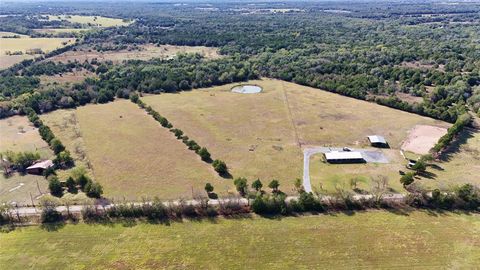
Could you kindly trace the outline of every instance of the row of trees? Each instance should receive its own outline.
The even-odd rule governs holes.
[[[443,135],[431,150],[437,155],[441,154],[441,151],[445,149],[464,128],[465,126],[469,125],[472,120],[471,116],[467,113],[461,115],[453,125],[449,128],[448,129],[447,134]]]
[[[186,136],[182,130],[173,127],[173,126],[166,118],[161,115],[150,106],[147,105],[142,101],[137,93],[131,93],[130,100],[141,108],[147,111],[156,121],[160,123],[162,127],[168,128],[170,132],[171,132],[188,147],[188,149],[193,151],[200,156],[203,161],[209,163],[211,162],[213,167],[217,173],[221,176],[225,177],[229,176],[228,168],[224,162],[217,159],[212,162],[211,155],[207,149],[207,148],[201,146],[195,141]]]

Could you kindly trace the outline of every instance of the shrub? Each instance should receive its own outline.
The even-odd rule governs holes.
[[[246,195],[248,190],[247,179],[242,177],[238,178],[237,177],[234,181],[234,184],[236,188],[236,190],[241,194],[239,195],[244,196]]]
[[[176,129],[172,129],[169,131],[173,132],[177,139],[182,139],[183,134],[184,134],[182,130],[178,129],[174,128]]]
[[[206,183],[205,187],[205,191],[208,193],[210,193],[214,191],[214,187],[209,183]]]
[[[89,197],[94,198],[101,198],[101,196],[103,193],[103,187],[98,183],[90,181],[85,188],[86,195]]]
[[[278,181],[279,180],[273,180],[269,183],[268,187],[272,189],[272,193],[273,192],[275,193],[279,191],[279,187],[280,185]]]
[[[63,219],[63,215],[54,208],[50,208],[50,207],[42,210],[41,217],[41,223],[52,223],[61,222]]]
[[[204,147],[202,147],[198,152],[198,154],[204,162],[205,161],[209,161],[211,160],[211,156],[207,149]]]
[[[407,173],[400,178],[400,181],[403,185],[405,187],[413,183],[414,181],[414,173],[410,172]]]
[[[263,186],[262,181],[261,183],[260,179],[255,180],[252,184],[251,187],[257,191],[257,192],[261,190]]]
[[[55,154],[59,154],[61,152],[65,150],[65,148],[64,146],[58,138],[53,138],[50,142],[50,146],[52,150],[53,150]]]
[[[68,150],[64,150],[56,155],[56,157],[53,162],[57,168],[67,168],[73,166],[74,164],[73,158],[71,156],[69,151]]]
[[[228,169],[226,163],[222,161],[217,159],[218,160],[213,161],[212,165],[216,172],[220,174],[218,175],[224,175],[228,174]]]
[[[68,192],[73,193],[77,193],[77,189],[75,180],[71,177],[68,177],[66,181],[66,185]]]
[[[54,176],[49,179],[49,187],[50,193],[54,196],[58,197],[62,197],[63,195],[63,189],[62,185],[56,176]]]

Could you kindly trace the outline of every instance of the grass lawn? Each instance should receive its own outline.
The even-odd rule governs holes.
[[[49,20],[51,21],[58,20],[65,20],[69,21],[73,23],[88,24],[92,26],[101,27],[125,26],[129,25],[132,22],[125,22],[121,19],[104,17],[100,16],[93,16],[73,15],[46,15],[44,16],[49,16]]]
[[[205,194],[204,187],[206,182],[210,182],[216,188],[216,192],[223,194],[232,187],[231,180],[226,180],[219,177],[210,165],[204,162],[192,151],[188,150],[184,144],[175,138],[173,134],[163,127],[136,105],[127,100],[122,100],[102,105],[88,105],[77,109],[76,117],[86,149],[86,153],[94,173],[94,178],[102,184],[107,197],[134,199],[140,200],[144,196],[158,196],[162,199],[177,199],[183,196],[190,198],[193,192]],[[58,136],[68,146],[76,143],[67,132],[60,132]],[[56,117],[62,123],[61,117]]]
[[[0,203],[8,203],[10,204],[15,203],[19,205],[31,205],[33,200],[36,205],[41,195],[49,192],[48,187],[48,181],[42,176],[26,174],[27,175],[22,175],[15,173],[7,178],[1,172],[0,177]]]
[[[10,269],[56,269],[68,267],[74,269],[266,269],[322,269],[381,268],[388,269],[407,268],[411,269],[474,268],[480,264],[480,216],[449,213],[440,215],[423,212],[413,212],[408,215],[401,215],[380,211],[355,213],[351,216],[340,214],[270,219],[254,217],[250,219],[221,219],[210,221],[174,223],[169,226],[140,223],[133,226],[111,225],[67,225],[57,231],[47,231],[37,227],[26,227],[1,235],[0,265],[8,265]]]
[[[391,177],[397,176],[399,169],[404,168],[404,163],[398,150],[409,132],[415,125],[420,124],[448,127],[447,123],[363,101],[291,83],[270,79],[249,82],[261,86],[264,91],[258,94],[238,94],[230,91],[234,84],[173,94],[165,94],[143,97],[143,100],[169,119],[178,128],[183,130],[200,144],[206,146],[214,156],[224,160],[229,165],[234,176],[244,176],[252,180],[258,177],[267,181],[275,177],[281,181],[283,191],[290,191],[295,178],[302,177],[303,161],[302,148],[310,146],[340,146],[364,147],[369,146],[365,136],[376,134],[385,136],[392,149],[388,154],[393,163],[388,165],[379,165],[367,164],[360,172],[358,167],[347,165],[332,166],[326,174],[321,167],[312,168],[312,180],[314,185],[321,183],[332,186],[330,180],[338,175],[342,178],[355,174],[369,174],[373,172]],[[396,183],[391,187],[397,191],[401,185]],[[391,182],[399,180],[395,178]]]
[[[399,181],[400,177],[398,170],[408,171],[405,167],[404,161],[398,151],[398,150],[383,150],[390,162],[387,164],[376,163],[356,164],[331,164],[324,162],[323,154],[317,154],[312,156],[310,160],[311,183],[313,189],[322,192],[332,193],[336,192],[337,188],[345,190],[351,190],[352,188],[350,181],[353,177],[360,179],[356,188],[363,191],[372,191],[373,187],[377,186],[376,182],[385,176],[388,180],[389,192],[401,193],[406,192]]]

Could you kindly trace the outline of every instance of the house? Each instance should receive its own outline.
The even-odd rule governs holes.
[[[52,160],[45,160],[36,163],[26,168],[27,173],[32,174],[43,174],[44,171],[49,168],[54,166]]]
[[[389,146],[387,142],[384,137],[377,135],[370,135],[372,136],[367,136],[368,140],[369,140],[371,145],[375,147],[385,148],[389,148]]]
[[[333,152],[328,152],[324,154],[326,161],[330,163],[364,163],[366,162],[361,153],[360,152],[352,151],[341,151],[343,152],[337,151],[331,151]]]

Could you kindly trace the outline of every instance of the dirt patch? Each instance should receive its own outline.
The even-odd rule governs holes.
[[[401,149],[407,151],[419,154],[428,154],[430,149],[437,143],[440,137],[447,133],[447,129],[441,127],[426,125],[416,125],[409,133],[407,138],[402,145]]]

